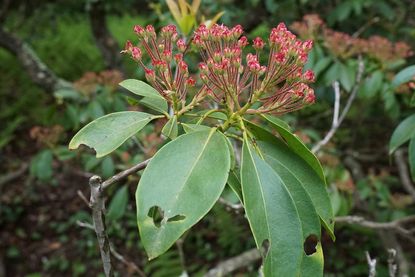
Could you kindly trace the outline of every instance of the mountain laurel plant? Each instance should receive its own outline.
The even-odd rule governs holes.
[[[101,117],[87,125],[74,136],[69,146],[72,150],[83,144],[95,148],[97,158],[109,154],[153,120],[164,117],[168,120],[161,132],[169,141],[153,157],[143,172],[136,191],[137,220],[140,236],[149,258],[153,259],[167,251],[181,235],[203,218],[217,201],[226,185],[234,191],[243,205],[257,246],[261,251],[264,260],[263,269],[265,276],[323,276],[323,255],[320,241],[322,224],[333,239],[333,215],[322,169],[318,160],[284,122],[271,115],[280,115],[300,109],[314,102],[315,98],[313,90],[307,85],[315,80],[313,72],[303,70],[313,41],[300,41],[281,23],[271,31],[267,43],[260,38],[254,39],[251,47],[240,25],[231,28],[216,24],[209,28],[201,24],[188,41],[179,37],[175,25],[164,26],[158,35],[151,25],[145,27],[135,26],[134,30],[140,42],[136,47],[128,40],[124,52],[129,54],[144,70],[148,84],[137,80],[125,80],[119,85],[141,99],[140,103],[153,110],[154,114],[135,111],[118,112]],[[200,58],[198,78],[190,74],[187,61],[192,53]],[[306,252],[303,247],[309,242],[314,243],[312,251]],[[235,157],[235,151],[241,151],[240,164]],[[265,128],[258,122],[266,122],[273,130]]]

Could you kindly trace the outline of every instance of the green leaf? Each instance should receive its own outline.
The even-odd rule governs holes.
[[[151,86],[144,82],[139,80],[131,79],[127,79],[118,84],[120,85],[120,86],[128,90],[137,95],[145,97],[156,98],[160,98],[164,99],[158,92],[158,91]]]
[[[227,183],[231,189],[232,189],[239,199],[242,204],[243,202],[242,189],[240,181],[238,177],[233,170],[230,170],[228,178]]]
[[[274,116],[269,115],[265,114],[261,115],[268,121],[272,123],[272,125],[275,125],[280,126],[285,129],[289,131],[291,131],[291,129],[289,125],[284,121]]]
[[[132,136],[140,130],[153,119],[158,118],[147,113],[131,111],[126,111],[124,112],[119,112],[106,115],[93,121],[82,128],[72,139],[69,144],[69,149],[77,149],[79,145],[84,144],[96,150],[96,157],[101,157],[110,153],[116,149]]]
[[[168,108],[168,106],[166,100],[163,98],[144,97],[138,102],[141,104],[147,107],[163,114],[167,114]]]
[[[360,91],[360,95],[365,96],[363,97],[369,98],[373,97],[381,90],[383,81],[383,73],[379,70],[373,73],[364,83],[361,87]]]
[[[324,259],[322,246],[320,242],[318,242],[316,246],[316,251],[314,254],[310,255],[306,255],[303,261],[301,268],[301,275],[299,275],[303,277],[314,276],[323,276],[324,266]]]
[[[342,64],[340,64],[340,82],[345,89],[347,91],[351,91],[352,88],[355,81],[355,74],[353,68],[349,66]]]
[[[323,170],[321,165],[319,161],[316,156],[312,153],[296,135],[292,133],[282,124],[277,121],[273,120],[270,116],[264,115],[263,117],[272,124],[272,125],[286,142],[291,149],[293,151],[308,163],[321,179],[325,184],[325,178]]]
[[[54,96],[59,100],[77,100],[81,99],[81,94],[75,90],[74,89],[66,88],[62,88],[64,89],[60,89],[53,92]]]
[[[258,249],[269,248],[264,258],[264,267],[263,271],[265,276],[298,276],[303,256],[302,229],[297,210],[294,201],[278,175],[265,161],[261,159],[245,138],[242,153],[241,178],[242,190],[246,214]]]
[[[118,189],[110,203],[109,206],[107,214],[107,218],[109,218],[109,220],[116,220],[121,218],[124,214],[126,210],[128,202],[128,187],[125,185]]]
[[[413,114],[401,122],[394,131],[390,140],[389,147],[389,154],[393,153],[396,149],[415,135],[415,114]]]
[[[146,83],[138,80],[132,79],[128,79],[123,81],[119,84],[122,87],[135,94],[143,97],[142,99],[138,100],[140,104],[142,104],[150,108],[162,113],[167,113],[168,107],[166,100],[152,87]]]
[[[314,65],[313,70],[316,76],[319,77],[322,72],[328,67],[332,60],[328,57],[324,57],[320,59],[319,59],[315,66]]]
[[[393,79],[391,84],[393,88],[395,88],[402,84],[407,82],[414,78],[415,74],[415,65],[411,65],[413,66],[409,66],[400,71]]]
[[[294,149],[287,147],[287,145],[264,129],[249,122],[248,127],[254,134],[259,143],[259,147],[269,160],[268,156],[275,157],[278,161],[280,163],[290,170],[293,175],[297,178],[307,192],[313,203],[315,209],[325,227],[329,232],[332,238],[335,239],[334,232],[334,225],[332,208],[329,196],[326,189],[325,181],[318,175],[316,171],[312,169],[310,164],[301,157]]]
[[[415,136],[411,138],[409,146],[408,158],[409,160],[410,169],[412,177],[412,178],[415,182]]]
[[[205,125],[195,124],[181,123],[185,132],[185,133],[189,133],[197,131],[202,131],[211,129],[211,128]]]
[[[160,255],[170,248],[173,243],[187,230],[196,223],[210,210],[221,194],[227,181],[230,168],[230,158],[225,136],[214,129],[206,131],[193,132],[181,136],[165,145],[157,152],[148,165],[141,178],[136,192],[137,212],[137,218],[140,235],[149,258],[152,259]]]
[[[51,179],[53,175],[52,163],[53,161],[53,154],[51,150],[47,149],[40,152],[31,160],[30,169],[30,173],[37,178],[42,181],[47,181]]]
[[[174,116],[170,118],[164,126],[162,130],[162,134],[166,137],[172,139],[170,140],[174,140],[177,137],[178,133],[178,129],[177,118],[178,117]]]
[[[104,158],[101,164],[101,170],[103,179],[104,178],[108,178],[115,174],[115,166],[113,160],[110,156],[108,156]]]

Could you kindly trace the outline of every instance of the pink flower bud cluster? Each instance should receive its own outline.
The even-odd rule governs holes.
[[[321,39],[324,41],[324,45],[333,55],[342,59],[347,59],[359,55],[364,55],[377,61],[384,63],[406,58],[414,54],[413,52],[408,44],[404,42],[398,42],[394,43],[386,38],[379,36],[372,36],[366,39],[364,38],[356,38],[346,33],[336,31],[327,27],[324,22],[317,14],[304,15],[303,21],[294,22],[290,27],[303,39],[311,38],[316,39]]]
[[[128,53],[144,70],[147,81],[167,100],[171,103],[173,95],[180,100],[184,99],[189,88],[195,86],[195,80],[189,76],[188,67],[183,58],[183,54],[187,48],[187,44],[183,39],[179,39],[175,25],[168,25],[162,28],[157,35],[154,28],[151,24],[144,27],[136,25],[134,31],[138,37],[139,41],[139,46],[135,46],[129,41],[126,42],[125,48],[121,53]],[[150,65],[144,64],[142,52],[141,47],[150,59]]]
[[[209,28],[204,25],[199,26],[194,34],[193,44],[198,48],[203,61],[199,66],[201,79],[211,95],[218,102],[230,101],[232,105],[238,105],[242,106],[244,101],[250,101],[258,95],[258,100],[262,102],[262,106],[249,112],[256,113],[266,113],[281,114],[299,109],[305,105],[313,103],[315,99],[314,92],[307,84],[314,82],[314,73],[309,70],[303,73],[303,69],[307,59],[308,53],[312,47],[312,41],[303,42],[296,39],[295,35],[288,31],[284,24],[280,23],[277,27],[273,28],[268,39],[269,54],[266,64],[261,64],[260,56],[267,43],[258,37],[252,41],[252,46],[255,52],[244,55],[243,51],[249,43],[247,38],[243,35],[243,28],[239,25],[232,28],[216,24]]]

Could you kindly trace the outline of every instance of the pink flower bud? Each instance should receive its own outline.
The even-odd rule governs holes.
[[[192,77],[189,77],[186,81],[187,86],[191,87],[195,86],[196,82]]]
[[[238,41],[238,46],[241,48],[243,48],[249,44],[248,40],[246,36],[242,36]]]
[[[275,53],[274,57],[276,61],[276,62],[280,63],[284,63],[286,58],[286,55],[284,53],[280,52],[276,54]]]
[[[176,44],[178,49],[180,52],[184,52],[186,49],[186,44],[184,40],[182,39],[178,39]]]
[[[311,87],[308,91],[307,95],[305,96],[304,101],[308,104],[313,104],[315,101],[315,96],[314,91]]]
[[[305,50],[311,50],[311,49],[313,46],[313,41],[311,40],[307,40],[302,44],[302,48]]]
[[[146,68],[144,69],[145,71],[145,75],[146,79],[150,82],[154,82],[155,80],[156,79],[154,70]]]
[[[311,70],[306,70],[306,71],[303,76],[306,81],[310,82],[314,82],[315,78],[314,72]]]
[[[179,62],[183,59],[183,54],[181,53],[176,54],[174,56],[174,58],[177,64]]]
[[[167,50],[164,50],[162,54],[162,58],[167,62],[170,62],[172,58],[172,52]]]
[[[198,65],[200,71],[205,74],[208,72],[208,68],[206,64],[204,63],[199,63],[199,67]]]
[[[121,53],[130,53],[132,51],[133,47],[132,43],[130,42],[132,41],[127,40],[125,44],[124,50],[121,51]]]
[[[259,37],[256,37],[253,41],[253,45],[254,49],[259,50],[263,49],[263,48],[265,44],[263,40]]]
[[[241,25],[238,25],[234,26],[231,30],[232,35],[234,38],[238,38],[242,35],[243,31],[243,29]]]
[[[181,70],[185,72],[187,72],[188,68],[188,65],[182,60],[181,60],[178,65]]]
[[[135,25],[134,28],[134,32],[140,37],[138,38],[142,38],[144,36],[145,32],[144,28],[143,27],[139,25]]]
[[[149,36],[154,38],[155,36],[156,38],[156,35],[154,27],[151,25],[147,25],[146,28],[146,32]]]
[[[142,55],[141,50],[137,47],[133,47],[131,50],[132,58],[137,61],[140,60],[141,60]]]

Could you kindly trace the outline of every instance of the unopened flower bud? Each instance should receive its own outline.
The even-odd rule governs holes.
[[[254,49],[259,50],[263,49],[263,48],[265,44],[263,40],[259,37],[256,37],[253,41],[253,45]]]
[[[311,70],[306,70],[303,76],[306,81],[310,82],[314,82],[315,78],[314,72]]]
[[[156,79],[154,70],[146,68],[145,69],[145,76],[147,80],[147,81],[152,82],[154,82]]]
[[[142,55],[141,50],[137,47],[133,47],[131,50],[132,58],[137,61],[140,60],[141,60]]]
[[[132,43],[130,42],[132,41],[127,40],[127,42],[125,44],[124,50],[121,51],[121,53],[130,53],[132,51],[133,47]]]
[[[176,44],[178,49],[180,52],[184,52],[186,49],[186,44],[184,40],[182,39],[178,39]]]
[[[139,38],[143,38],[145,35],[145,30],[142,26],[138,25],[135,25],[134,27],[134,31],[138,36]]]
[[[246,36],[242,36],[238,41],[238,46],[241,48],[243,48],[249,44],[248,40]]]
[[[195,86],[196,82],[192,77],[189,77],[186,81],[187,86],[191,87]]]

